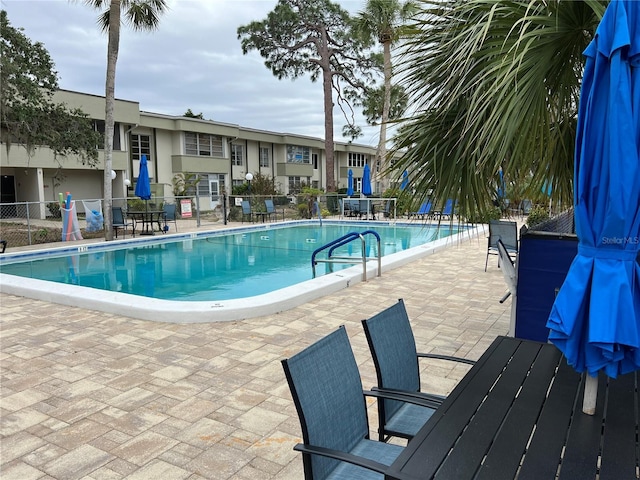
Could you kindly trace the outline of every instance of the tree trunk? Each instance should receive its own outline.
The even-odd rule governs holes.
[[[318,51],[320,55],[323,73],[323,84],[324,106],[325,125],[326,189],[327,192],[336,192],[335,173],[334,150],[333,121],[333,105],[332,72],[328,47],[328,40],[326,31],[322,32],[322,44],[318,46]]]
[[[324,70],[323,75],[324,107],[325,119],[325,143],[326,165],[326,192],[332,192],[336,191],[335,174],[334,149],[333,126],[333,111],[332,88],[332,72]]]
[[[109,241],[113,240],[113,225],[112,208],[113,204],[112,193],[112,180],[111,176],[113,151],[114,125],[115,85],[116,66],[119,48],[120,26],[121,0],[111,0],[110,5],[106,81],[105,105],[104,172],[104,218],[105,240]]]
[[[391,41],[383,43],[384,75],[384,94],[383,109],[381,119],[379,141],[376,154],[376,164],[373,169],[373,177],[379,181],[379,169],[385,169],[386,157],[386,142],[387,124],[389,119],[389,115],[391,98],[391,80],[392,74],[390,46],[391,48]]]

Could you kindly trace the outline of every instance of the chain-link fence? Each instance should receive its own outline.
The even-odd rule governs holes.
[[[17,247],[82,239],[104,238],[104,233],[103,199],[77,199],[72,201],[73,208],[68,213],[65,208],[66,201],[0,203],[0,240],[7,241],[7,252],[13,247]],[[199,198],[185,197],[157,198],[147,201],[134,197],[113,199],[113,207],[119,207],[126,215],[126,211],[163,209],[166,202],[176,204],[177,220],[194,224],[198,227],[204,219],[208,223],[220,221],[222,217],[219,207],[204,211],[198,208]]]
[[[535,231],[540,231],[567,234],[576,234],[575,229],[574,208],[572,207],[563,212],[544,221],[530,227],[530,230]]]
[[[148,210],[155,211],[162,210],[166,202],[175,206],[177,224],[169,223],[170,229],[184,230],[184,225],[188,223],[190,228],[206,227],[212,224],[253,221],[280,221],[284,220],[339,217],[346,214],[342,203],[346,196],[334,194],[316,196],[300,194],[296,195],[257,195],[202,197],[155,197],[148,201],[133,197],[113,199],[113,207],[120,207],[124,214]],[[74,199],[71,217],[64,210],[65,201],[2,203],[0,207],[0,240],[7,240],[7,252],[13,247],[18,247],[80,239],[104,238],[103,199]],[[371,198],[367,200],[380,218],[394,218],[396,210],[396,199]],[[243,214],[243,201],[248,202],[252,213],[248,216]],[[77,217],[76,228],[72,220]]]

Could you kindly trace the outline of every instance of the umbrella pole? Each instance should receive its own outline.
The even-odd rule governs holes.
[[[598,384],[598,376],[592,376],[586,373],[586,377],[584,393],[583,402],[583,407],[582,412],[588,415],[594,415],[596,407]]]

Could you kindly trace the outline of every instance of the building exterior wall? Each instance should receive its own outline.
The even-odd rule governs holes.
[[[247,172],[263,174],[273,178],[277,189],[284,194],[289,194],[290,177],[298,177],[304,181],[309,180],[311,185],[324,189],[327,183],[324,141],[318,138],[258,130],[231,124],[140,111],[138,102],[116,100],[114,115],[119,127],[117,133],[120,139],[120,149],[113,152],[113,169],[117,174],[113,187],[113,198],[132,196],[139,169],[139,159],[135,157],[130,135],[146,135],[150,137],[149,171],[156,196],[172,197],[172,181],[175,175],[182,172],[191,172],[217,179],[223,175],[227,193],[231,193],[232,184],[243,182]],[[103,153],[100,145],[98,166],[83,165],[79,159],[74,157],[56,158],[48,148],[39,148],[30,156],[21,145],[13,145],[7,154],[4,144],[0,149],[0,174],[13,176],[16,187],[16,201],[56,201],[60,192],[72,192],[74,198],[82,199],[101,198],[103,193]],[[375,156],[375,146],[335,142],[335,170],[338,189],[347,187],[348,169],[352,168],[355,177],[362,176],[362,169],[349,167],[349,152],[365,153],[370,163]],[[53,99],[81,109],[97,122],[104,120],[105,98],[100,96],[61,90],[55,94]],[[185,147],[185,132],[219,136],[222,140],[222,155],[212,156],[187,154]],[[288,163],[286,150],[289,145],[309,148],[310,163]],[[231,166],[231,143],[244,146],[243,166]],[[268,148],[270,155],[268,166],[260,166],[260,147]],[[205,209],[215,204],[206,202],[200,207]],[[126,187],[125,180],[130,180],[130,187]],[[319,160],[315,165],[314,156]]]

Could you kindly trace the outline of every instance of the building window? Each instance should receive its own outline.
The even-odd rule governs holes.
[[[223,145],[221,137],[212,135],[190,132],[185,132],[184,136],[185,140],[185,153],[188,155],[223,157]]]
[[[310,164],[310,148],[308,147],[297,146],[287,145],[287,163],[301,163]]]
[[[209,182],[209,174],[203,173],[199,175],[199,181],[196,186],[197,195],[201,197],[208,197],[210,193]],[[187,195],[193,195],[193,192],[187,192]]]
[[[122,151],[121,145],[120,130],[120,126],[118,122],[114,122],[113,151]],[[106,126],[104,120],[93,120],[92,122],[94,130],[100,133],[103,140],[101,145],[98,146],[99,150],[104,148],[104,137]]]
[[[233,166],[244,166],[244,145],[236,144],[231,144],[231,160]]]
[[[270,151],[269,147],[260,147],[260,153],[259,166],[262,167],[269,167],[270,165]]]
[[[319,158],[318,154],[313,153],[315,154],[312,155],[313,163],[313,168],[317,170],[318,168],[318,158]]]
[[[290,194],[297,194],[301,192],[302,188],[310,184],[310,177],[288,176],[288,183],[289,187],[288,192]]]
[[[348,167],[359,167],[363,168],[367,162],[368,157],[369,156],[361,153],[357,153],[349,152],[348,159]]]
[[[133,160],[139,161],[142,155],[146,155],[147,161],[152,161],[150,153],[150,149],[151,139],[150,135],[135,134],[131,134],[131,156]]]

